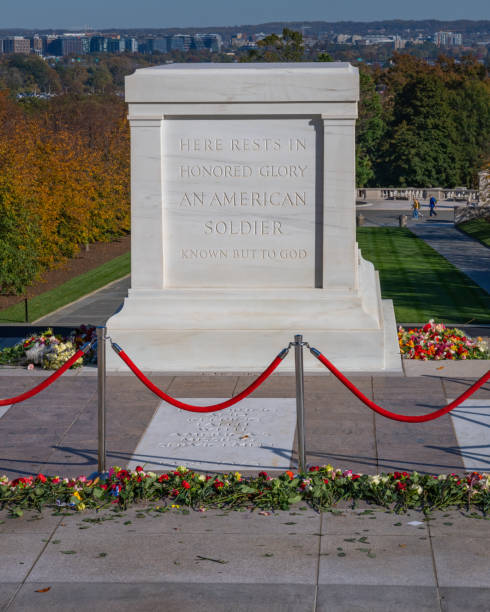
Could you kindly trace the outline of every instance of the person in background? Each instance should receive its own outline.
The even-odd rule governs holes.
[[[413,218],[418,219],[419,217],[420,204],[418,200],[416,199],[415,198],[412,205],[413,213]]]
[[[430,212],[430,216],[437,216],[437,214],[435,210],[435,207],[437,202],[435,197],[433,196],[431,196],[429,203]]]

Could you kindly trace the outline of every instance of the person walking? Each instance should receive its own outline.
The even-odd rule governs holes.
[[[430,217],[435,216],[437,216],[437,214],[435,210],[435,207],[437,202],[435,197],[433,196],[431,196],[429,203],[430,213]]]
[[[416,199],[415,198],[412,205],[413,213],[413,218],[418,220],[419,216],[420,204],[418,200]]]

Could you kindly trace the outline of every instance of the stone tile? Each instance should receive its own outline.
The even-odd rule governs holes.
[[[320,529],[321,515],[310,509],[303,511],[296,510],[259,514],[259,511],[250,512],[210,510],[203,512],[191,510],[189,514],[184,514],[178,510],[171,510],[165,513],[147,512],[140,507],[134,507],[122,512],[123,516],[117,516],[111,512],[86,512],[63,518],[58,534],[67,531],[77,532],[80,526],[90,526],[90,533],[99,534],[109,538],[119,537],[123,534],[160,534],[169,533],[175,535],[177,531],[182,534],[201,534],[205,535],[218,534],[230,534],[275,536],[304,535],[319,535]],[[107,519],[97,523],[91,523],[90,519]],[[129,520],[131,524],[124,524]]]
[[[59,582],[51,583],[49,592],[40,594],[34,591],[47,587],[45,582],[24,585],[10,610],[14,612],[24,612],[29,609],[50,612],[79,612],[79,610],[90,610],[94,612],[105,612],[110,609],[116,609],[120,612],[152,612],[163,609],[167,612],[228,612],[232,609],[239,612],[308,612],[313,609],[315,597],[315,589],[314,585],[292,584],[249,584],[237,583],[231,584],[193,583],[184,585],[180,582],[149,583],[145,582],[131,582],[123,584],[115,582],[85,583],[71,583]]]
[[[17,518],[10,517],[7,510],[0,511],[0,534],[31,534],[51,534],[56,526],[60,523],[61,518],[53,515],[51,509],[45,509],[42,513],[31,511],[24,511],[24,516]]]
[[[231,397],[233,394],[239,378],[235,376],[216,376],[212,377],[192,376],[176,376],[168,388],[168,393],[173,397]]]
[[[24,580],[39,555],[46,545],[45,541],[49,538],[48,534],[37,533],[33,534],[26,531],[21,533],[1,533],[1,552],[0,577],[0,583],[9,582],[18,582]]]
[[[464,537],[475,538],[490,539],[490,518],[486,518],[478,513],[474,513],[481,518],[472,518],[468,512],[455,510],[451,510],[446,512],[438,512],[430,515],[430,519],[429,523],[431,536],[447,536],[451,537],[464,535]],[[490,541],[487,542],[490,546]]]
[[[459,377],[445,378],[443,383],[446,394],[448,398],[455,399],[467,390],[475,381],[475,379],[480,376],[476,375],[475,378],[465,378]],[[487,382],[479,389],[471,395],[471,399],[486,399],[490,398],[490,382]],[[486,366],[486,370],[487,372],[490,366]]]
[[[488,538],[474,537],[467,537],[463,531],[460,535],[448,536],[432,536],[432,543],[439,586],[444,587],[490,587],[490,568],[489,543]]]
[[[424,516],[421,512],[409,511],[403,514],[397,514],[375,506],[364,509],[344,509],[341,514],[334,514],[327,512],[323,514],[322,533],[328,535],[340,535],[350,538],[368,536],[368,540],[372,536],[410,536],[415,538],[428,537],[427,524],[424,520]],[[415,526],[408,524],[414,520],[423,524]],[[362,543],[356,546],[364,546]]]
[[[21,582],[0,582],[0,609],[7,609],[5,608],[20,586]]]
[[[69,531],[65,534],[60,526],[54,537],[61,540],[60,544],[48,547],[29,576],[28,582],[123,582],[132,581],[159,582],[163,580],[181,582],[253,583],[257,582],[282,583],[285,575],[294,575],[298,584],[314,584],[316,579],[318,536],[255,536],[236,534],[225,535],[175,533],[170,535],[127,533],[125,538],[102,539],[97,530]],[[74,550],[76,554],[64,555],[62,550]],[[209,559],[198,559],[199,554]]]
[[[429,539],[422,540],[409,535],[391,536],[368,535],[366,542],[346,542],[343,536],[328,535],[322,538],[319,578],[319,584],[335,584],[339,585],[352,584],[354,576],[356,585],[392,585],[435,586],[435,582]]]
[[[400,612],[440,612],[437,589],[429,586],[419,586],[415,589],[411,586],[358,585],[354,583],[345,585],[319,585],[318,590],[316,612],[391,612],[395,611]]]
[[[442,612],[460,612],[463,610],[466,612],[487,612],[490,608],[490,588],[466,587],[439,587]]]
[[[296,397],[296,385],[294,376],[286,375],[271,375],[250,397]],[[235,395],[241,392],[253,382],[256,378],[256,376],[239,376],[236,387],[233,393]]]

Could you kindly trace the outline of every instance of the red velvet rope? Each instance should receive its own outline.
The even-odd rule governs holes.
[[[435,412],[419,416],[412,416],[396,414],[380,407],[368,398],[350,381],[323,355],[315,349],[310,349],[313,355],[324,365],[355,395],[367,406],[379,414],[387,418],[398,421],[414,423],[430,421],[446,414],[455,408],[471,395],[487,381],[490,379],[490,370],[485,374],[468,389],[451,403]]]
[[[262,374],[250,385],[236,396],[218,404],[206,406],[197,406],[184,403],[166,394],[155,385],[145,376],[125,353],[124,351],[115,349],[120,358],[126,363],[131,370],[147,388],[159,397],[174,406],[186,411],[204,413],[222,410],[237,403],[249,395],[257,388],[271,375],[281,362],[283,358],[279,355],[275,358]]]
[[[0,399],[0,406],[10,405],[29,399],[50,385],[75,363],[78,359],[84,355],[84,350],[80,349],[56,371],[31,390],[23,393],[15,397],[7,399]]]

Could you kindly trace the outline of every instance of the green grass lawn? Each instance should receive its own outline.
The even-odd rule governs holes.
[[[29,300],[29,320],[33,321],[48,314],[53,311],[82,297],[87,294],[108,284],[130,273],[130,253],[128,252],[107,262],[99,267],[73,278],[60,286],[37,296]],[[0,323],[24,322],[24,303],[22,302],[16,305],[0,311]]]
[[[490,247],[490,222],[483,218],[477,218],[469,221],[464,222],[458,225],[457,224],[457,228],[483,244],[488,247]]]
[[[393,299],[397,322],[414,323],[427,322],[430,318],[447,323],[490,323],[490,296],[482,289],[408,229],[387,227],[363,227],[357,229],[357,239],[364,258],[372,262],[380,274],[382,294],[383,298]]]

